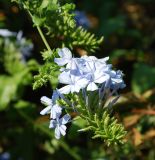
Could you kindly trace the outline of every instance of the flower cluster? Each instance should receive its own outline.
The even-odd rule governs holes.
[[[59,83],[65,85],[61,88],[54,91],[53,94],[52,99],[48,99],[47,97],[42,97],[40,100],[48,106],[43,110],[41,112],[42,115],[49,113],[51,114],[50,128],[55,128],[55,137],[59,139],[61,135],[65,135],[66,133],[66,128],[65,123],[66,125],[69,121],[71,117],[67,114],[60,118],[62,113],[62,109],[66,107],[65,106],[61,106],[57,103],[59,98],[62,99],[68,103],[69,100],[64,97],[71,94],[74,94],[79,95],[81,92],[86,103],[86,105],[88,105],[88,101],[87,100],[89,92],[93,93],[97,91],[99,99],[99,104],[103,99],[105,97],[107,98],[117,93],[118,90],[124,88],[125,86],[123,79],[122,80],[123,75],[121,71],[115,71],[112,69],[112,65],[108,64],[107,63],[109,57],[98,59],[94,56],[86,56],[86,55],[79,58],[74,58],[72,55],[71,51],[67,48],[61,48],[63,49],[59,49],[58,53],[59,57],[54,59],[54,61],[59,67],[60,65],[60,74],[58,78],[59,82]],[[117,100],[118,96],[112,101],[111,101],[109,105],[113,105]],[[74,108],[72,104],[71,106]]]
[[[67,114],[65,115],[61,118],[59,117],[61,116],[63,107],[59,106],[56,102],[59,98],[59,93],[57,90],[53,92],[52,99],[49,98],[44,96],[42,97],[41,98],[41,102],[47,106],[47,107],[40,112],[41,115],[50,114],[50,118],[52,119],[50,122],[49,128],[55,128],[55,136],[58,140],[63,134],[63,137],[66,133],[66,128],[65,124],[67,124],[70,119],[70,115]]]
[[[31,55],[31,52],[33,48],[33,44],[30,41],[23,37],[23,33],[24,32],[20,31],[18,33],[10,31],[6,29],[0,29],[0,37],[6,38],[5,39],[5,43],[9,44],[11,39],[9,39],[13,37],[17,38],[15,40],[15,44],[19,51],[22,53],[21,58],[22,61],[25,62],[27,58]]]
[[[114,92],[121,88],[124,88],[125,86],[124,82],[122,78],[123,75],[121,71],[116,71],[112,70],[112,65],[110,65],[106,64],[106,63],[109,58],[109,57],[104,58],[102,59],[98,59],[94,56],[83,56],[80,58],[73,58],[71,53],[69,49],[68,48],[64,48],[60,50],[59,49],[58,55],[59,53],[60,58],[55,58],[55,63],[56,63],[60,66],[62,66],[61,70],[61,74],[59,76],[59,83],[67,85],[62,88],[58,91],[62,94],[67,94],[71,92],[71,93],[78,92],[82,89],[86,89],[88,91],[92,91],[99,90],[104,93],[104,89],[108,89],[108,88]]]

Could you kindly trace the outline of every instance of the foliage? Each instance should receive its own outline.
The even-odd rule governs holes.
[[[18,101],[23,93],[23,88],[31,83],[32,83],[33,78],[32,73],[32,71],[35,71],[38,67],[38,66],[36,62],[37,61],[31,60],[26,63],[24,62],[25,58],[21,51],[21,47],[17,47],[17,45],[15,41],[7,38],[6,39],[2,38],[0,38],[1,44],[0,46],[1,50],[1,59],[2,73],[6,73],[0,76],[0,81],[2,85],[1,84],[0,91],[0,110],[4,110],[7,106],[8,107],[11,101]],[[16,54],[11,54],[14,53]]]
[[[37,1],[39,0],[29,1],[31,0],[26,0],[24,1],[15,1],[17,2],[27,10],[31,16],[34,23],[34,25],[45,28],[48,35],[58,40],[60,44],[57,46],[61,47],[63,46],[68,47],[72,49],[74,47],[78,47],[84,49],[89,52],[94,52],[99,46],[102,42],[103,41],[103,37],[99,39],[95,38],[95,35],[92,34],[87,31],[81,27],[76,27],[76,24],[74,18],[74,14],[70,13],[74,10],[75,6],[73,3],[68,3],[58,2],[57,0],[51,1],[43,0]]]
[[[106,143],[107,141],[108,145],[112,144],[113,143],[117,144],[119,143],[123,143],[122,138],[123,137],[126,135],[126,131],[125,133],[124,128],[121,124],[118,124],[116,119],[114,117],[110,117],[108,113],[106,112],[104,112],[102,116],[102,117],[99,118],[96,113],[94,116],[94,120],[93,117],[91,117],[92,119],[85,118],[88,122],[88,127],[81,130],[91,130],[95,133],[94,134],[93,138],[102,138]]]
[[[36,21],[45,34],[52,51],[44,49],[38,35],[31,26],[31,21],[25,12],[20,10],[24,6],[20,5],[20,9],[15,3],[10,3],[9,0],[0,0],[0,28],[8,28],[16,32],[22,28],[26,37],[31,38],[34,43],[34,53],[23,63],[21,53],[18,48],[14,38],[9,40],[9,44],[4,48],[4,39],[0,37],[0,110],[0,159],[2,154],[7,153],[11,154],[11,159],[15,160],[21,158],[25,160],[42,159],[62,159],[79,159],[106,159],[110,160],[117,159],[141,159],[154,160],[155,154],[154,148],[155,144],[154,139],[155,135],[154,128],[155,128],[154,121],[155,110],[154,105],[155,87],[153,78],[155,65],[154,46],[155,39],[154,34],[154,0],[141,0],[113,1],[105,0],[91,1],[87,0],[83,1],[74,1],[76,5],[76,10],[80,10],[85,12],[91,24],[91,28],[88,28],[88,33],[94,32],[98,36],[104,35],[104,44],[97,42],[98,38],[93,38],[94,42],[90,41],[88,45],[82,45],[86,42],[87,36],[83,43],[81,40],[86,37],[78,33],[83,29],[75,26],[74,15],[69,13],[74,10],[75,4],[67,6],[66,1],[69,5],[71,0],[61,0],[58,6],[56,1],[50,1],[53,5],[46,5],[50,2],[45,0],[24,1],[32,4],[31,13],[33,17],[33,22]],[[103,114],[108,113],[109,120],[118,119],[117,125],[124,124],[127,135],[123,145],[111,145],[108,147],[102,139],[90,139],[95,130],[88,132],[80,131],[81,128],[86,129],[90,126],[89,121],[81,118],[74,112],[71,114],[74,119],[72,124],[69,127],[68,132],[66,137],[58,141],[54,137],[53,133],[48,128],[48,116],[39,117],[38,113],[42,108],[38,99],[44,94],[51,96],[51,84],[54,89],[57,85],[57,74],[55,70],[50,70],[54,58],[52,52],[57,57],[57,51],[52,48],[60,48],[65,46],[69,47],[76,54],[84,55],[85,51],[89,54],[92,47],[96,57],[101,57],[110,56],[110,60],[114,67],[121,69],[125,74],[124,78],[127,85],[113,109],[112,114],[109,110]],[[62,9],[62,15],[66,11],[65,7],[69,7],[65,16],[59,16],[58,7]],[[39,74],[35,76],[34,89],[39,89],[36,91],[32,91],[33,76],[37,73],[39,68]],[[43,18],[45,14],[51,14],[50,9],[55,16]],[[37,53],[42,49],[43,62],[41,56]],[[93,97],[91,104],[95,103],[96,97]],[[95,117],[93,114],[91,118],[95,124]],[[104,119],[98,117],[100,123]],[[33,58],[37,59],[38,63],[34,62]],[[65,26],[71,29],[65,30]],[[24,0],[17,1],[19,4]],[[96,50],[100,44],[101,48]],[[42,6],[41,9],[36,6]],[[48,24],[53,27],[47,27]],[[73,34],[76,30],[76,36]],[[107,127],[109,132],[111,128]],[[55,24],[58,19],[59,23]],[[64,6],[64,11],[61,6]]]
[[[75,45],[76,47],[80,47],[83,46],[83,49],[94,52],[93,51],[99,46],[96,46],[102,42],[102,37],[99,41],[94,38],[94,34],[91,34],[86,31],[81,27],[77,28],[75,23],[74,16],[75,15],[70,12],[75,8],[74,4],[70,3],[62,3],[62,4],[57,1],[30,1],[26,0],[24,1],[15,1],[18,3],[26,9],[31,17],[34,24],[37,28],[39,33],[47,48],[47,51],[43,52],[43,56],[46,61],[44,66],[40,69],[39,74],[38,76],[35,76],[35,82],[33,86],[34,89],[46,84],[52,77],[51,75],[59,69],[58,67],[54,65],[52,56],[53,57],[57,56],[54,51],[52,51],[48,43],[45,38],[43,33],[40,27],[43,27],[47,29],[47,34],[56,37],[62,37],[63,43],[61,46],[69,47],[71,48]],[[124,137],[125,133],[124,128],[116,123],[118,121],[114,121],[114,119],[109,120],[108,115],[105,118],[101,117],[101,120],[98,116],[98,112],[94,119],[93,117],[89,117],[89,115],[85,115],[85,116],[90,118],[90,122],[91,121],[95,120],[95,124],[97,121],[101,121],[101,125],[97,125],[93,128],[98,128],[94,130],[95,135],[94,137],[101,137],[108,141],[108,145],[112,142],[117,143],[122,141],[120,140]],[[103,127],[103,128],[100,126],[108,126],[112,127],[112,130],[108,130],[110,129]],[[107,133],[105,132],[109,131],[105,137],[104,132]],[[107,136],[111,131],[111,135]],[[65,38],[67,35],[67,39]]]

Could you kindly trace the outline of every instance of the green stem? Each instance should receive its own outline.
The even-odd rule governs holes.
[[[52,53],[52,51],[43,33],[40,27],[38,26],[37,25],[37,29],[45,45],[48,50],[48,51]]]
[[[48,51],[52,53],[52,51],[43,33],[40,27],[36,24],[35,24],[38,31],[45,45],[48,50]],[[33,16],[29,10],[28,9],[25,3],[24,5],[27,10],[27,11],[32,19],[33,21]]]

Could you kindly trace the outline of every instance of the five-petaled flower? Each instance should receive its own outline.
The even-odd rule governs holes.
[[[70,74],[70,71],[67,72],[66,71],[62,72],[59,76],[59,82],[63,84],[66,84],[66,86],[65,86],[60,89],[59,90],[60,93],[63,94],[67,94],[71,92],[71,93],[78,92],[79,92],[81,88],[83,88],[87,85],[88,81],[86,78],[83,78],[79,76],[76,76],[72,74]]]
[[[58,96],[55,91],[54,93],[53,91],[53,94],[52,99],[49,98],[45,96],[41,97],[41,102],[47,106],[47,107],[43,109],[40,113],[41,115],[50,114],[50,117],[54,119],[55,119],[61,115],[62,111],[62,107],[61,107],[57,104],[56,103],[57,98],[58,100]]]
[[[55,135],[56,139],[60,139],[61,135],[64,135],[62,136],[66,135],[66,131],[67,127],[64,125],[67,124],[69,122],[70,118],[71,118],[69,114],[64,115],[61,119],[60,117],[60,120],[58,116],[54,121],[53,118],[50,122],[49,128],[55,128]]]

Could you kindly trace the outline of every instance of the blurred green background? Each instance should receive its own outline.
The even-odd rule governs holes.
[[[44,95],[51,96],[52,88],[48,85],[36,91],[32,91],[33,76],[36,74],[39,67],[43,62],[40,52],[44,50],[44,45],[32,23],[30,18],[27,13],[22,10],[15,4],[7,0],[0,0],[0,29],[4,28],[16,32],[23,31],[23,34],[26,39],[17,43],[16,38],[5,38],[0,35],[0,160],[46,160],[59,159],[70,160],[74,159],[83,160],[155,160],[155,69],[155,0],[97,0],[77,0],[73,2],[77,5],[76,10],[83,12],[88,19],[89,23],[88,31],[89,30],[99,36],[104,36],[104,41],[100,48],[95,54],[98,58],[109,56],[110,60],[114,67],[123,71],[125,75],[124,77],[127,87],[121,93],[120,101],[113,107],[116,112],[116,116],[125,127],[128,132],[125,145],[119,146],[113,146],[107,147],[102,140],[92,140],[90,134],[92,133],[78,133],[77,131],[81,126],[85,125],[83,121],[73,123],[69,127],[67,136],[58,141],[53,137],[53,131],[48,129],[48,117],[41,117],[39,113],[43,107],[40,103],[40,97]],[[22,48],[31,45],[32,52],[30,55],[25,55]]]

